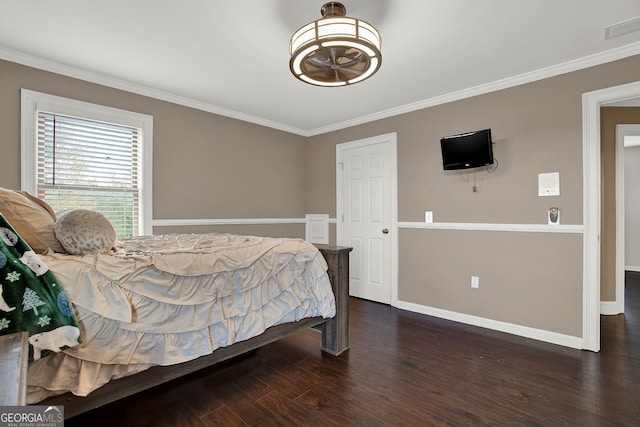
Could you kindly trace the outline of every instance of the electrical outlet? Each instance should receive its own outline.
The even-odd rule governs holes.
[[[479,277],[477,276],[472,276],[471,279],[471,287],[474,288],[479,288]]]

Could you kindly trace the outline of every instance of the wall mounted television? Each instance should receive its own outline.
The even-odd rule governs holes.
[[[491,130],[489,129],[482,130],[449,136],[441,138],[441,146],[443,165],[444,170],[453,170],[475,168],[494,164]]]

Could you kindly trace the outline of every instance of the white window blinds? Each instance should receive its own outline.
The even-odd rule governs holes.
[[[136,128],[38,111],[38,151],[37,180],[38,196],[46,201],[57,211],[65,209],[92,209],[100,212],[108,218],[116,230],[118,237],[127,237],[139,234],[140,200],[140,191],[142,175],[141,130]]]

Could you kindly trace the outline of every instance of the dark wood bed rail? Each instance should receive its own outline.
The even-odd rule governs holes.
[[[323,245],[316,245],[324,257],[327,262],[329,278],[332,285],[332,289],[336,300],[336,314],[335,318],[329,319],[324,322],[322,328],[322,350],[334,355],[338,355],[350,347],[349,335],[349,254],[353,249],[350,247],[346,247]]]
[[[327,262],[329,276],[336,302],[336,317],[328,319],[317,317],[305,319],[297,322],[278,325],[267,329],[263,334],[245,341],[238,342],[230,346],[217,349],[211,354],[188,362],[169,366],[156,366],[131,376],[111,381],[85,397],[81,397],[68,393],[48,398],[37,404],[53,406],[63,405],[65,418],[69,418],[202,369],[256,349],[306,328],[315,327],[321,329],[322,339],[321,350],[336,356],[349,349],[349,254],[353,248],[325,245],[316,245]]]

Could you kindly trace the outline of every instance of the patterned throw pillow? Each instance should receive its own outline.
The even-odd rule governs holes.
[[[66,253],[60,242],[56,239],[53,228],[56,218],[54,211],[47,203],[25,192],[9,190],[4,188],[0,188],[0,211],[16,231],[34,251],[41,254],[46,253],[49,249],[59,253]]]
[[[112,225],[106,217],[97,211],[82,209],[64,211],[60,213],[54,227],[55,234],[57,238],[68,253],[74,255],[83,255],[99,253],[108,253],[115,244],[116,234]]]

